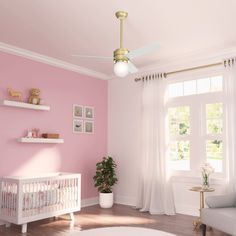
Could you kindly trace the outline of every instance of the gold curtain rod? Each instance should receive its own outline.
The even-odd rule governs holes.
[[[224,63],[221,62],[216,63],[210,64],[198,66],[184,69],[173,71],[165,73],[164,74],[165,78],[166,77],[170,75],[179,73],[184,72],[190,71],[194,70],[207,68],[221,65]],[[135,78],[135,82],[141,81],[143,79],[141,78]]]

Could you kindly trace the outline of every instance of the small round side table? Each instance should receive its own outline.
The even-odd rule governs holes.
[[[200,194],[200,206],[199,213],[200,211],[199,217],[198,219],[193,221],[194,229],[194,230],[198,230],[200,227],[202,223],[201,222],[201,209],[204,208],[204,201],[205,203],[204,197],[204,193],[207,192],[213,192],[216,190],[213,188],[204,189],[200,186],[195,186],[188,190],[191,190],[189,191],[199,192]]]

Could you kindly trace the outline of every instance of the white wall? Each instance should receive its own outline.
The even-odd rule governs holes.
[[[118,165],[117,171],[118,173],[119,181],[115,189],[116,202],[118,202],[130,205],[135,205],[140,167],[141,149],[140,135],[141,113],[141,84],[133,82],[133,79],[128,79],[114,79],[109,81],[108,88],[108,154],[114,157]]]
[[[141,123],[141,110],[142,88],[142,82],[134,82],[134,79],[128,78],[123,79],[114,79],[109,81],[108,91],[108,153],[114,157],[118,164],[118,173],[119,181],[115,189],[116,202],[131,205],[135,205],[136,201],[139,175],[141,167],[141,135],[140,131]],[[199,185],[201,182],[200,178],[189,178],[179,177],[174,179],[173,182],[174,195],[177,213],[180,213],[194,215],[198,215],[199,203],[199,193],[188,191],[193,186]],[[211,184],[217,189],[216,193],[220,193],[223,191],[222,186],[217,180]]]

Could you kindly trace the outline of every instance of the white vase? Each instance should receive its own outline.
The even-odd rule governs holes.
[[[113,193],[99,193],[99,203],[101,208],[111,208],[113,205]]]

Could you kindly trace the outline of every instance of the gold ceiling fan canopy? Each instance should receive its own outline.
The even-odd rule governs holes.
[[[128,14],[127,12],[123,11],[117,11],[115,14],[118,19],[122,19],[123,20],[127,18]]]

